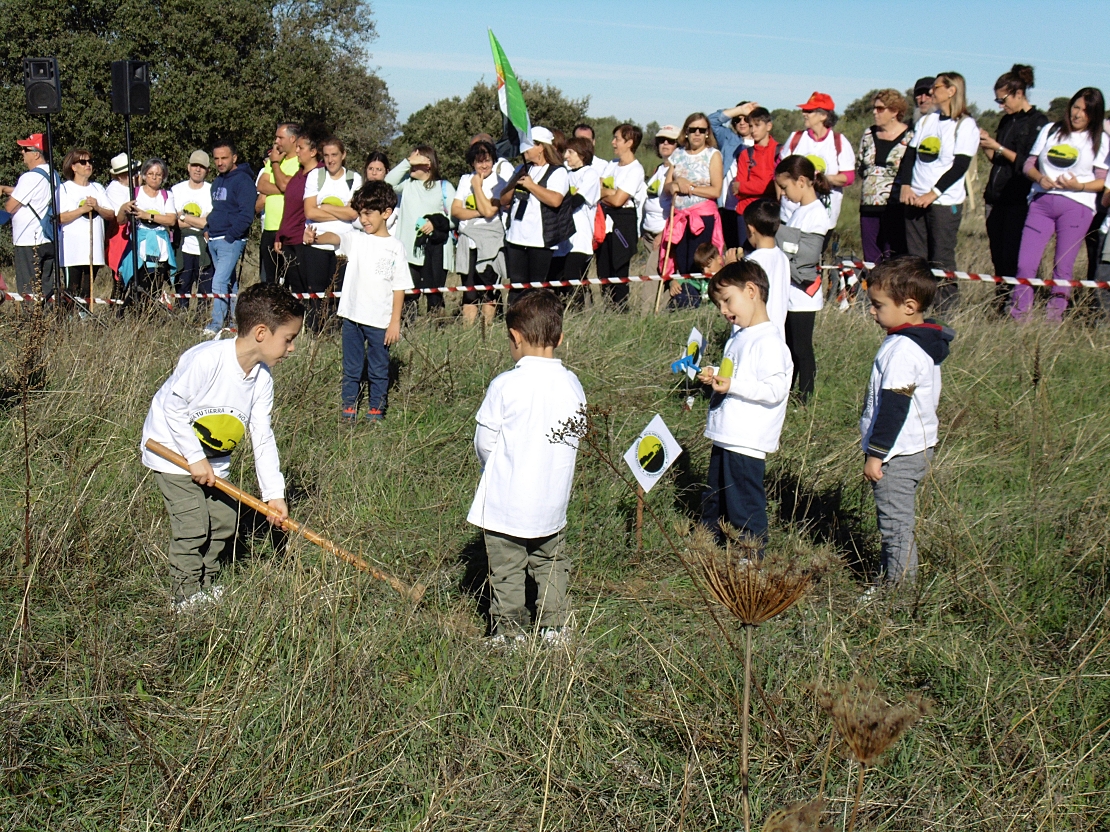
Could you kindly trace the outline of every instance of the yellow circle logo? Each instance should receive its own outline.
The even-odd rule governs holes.
[[[824,173],[827,169],[827,164],[824,158],[811,154],[805,157],[813,164],[817,172]]]
[[[734,363],[732,359],[727,357],[723,357],[716,376],[723,378],[731,378],[734,370]]]
[[[1075,147],[1067,144],[1056,144],[1047,151],[1047,158],[1050,163],[1058,168],[1064,169],[1069,168],[1075,164],[1078,160],[1079,152]]]
[[[464,206],[468,209],[472,210],[476,210],[476,201],[474,195],[470,194],[465,198]]]
[[[918,156],[923,162],[928,163],[936,161],[939,157],[941,150],[941,142],[939,137],[931,136],[922,140],[918,148]]]
[[[191,202],[184,206],[183,211],[186,214],[193,217],[200,217],[202,212],[200,206],[195,203]]]
[[[322,204],[340,207],[343,207],[344,205],[343,201],[339,197],[333,196],[329,196],[322,199]]]
[[[613,176],[609,176],[602,179],[602,186],[609,189],[613,189],[615,185],[615,180]]]
[[[652,434],[647,434],[640,441],[637,448],[637,459],[640,466],[644,471],[650,474],[657,474],[665,468],[666,456],[665,447],[660,438]]]
[[[239,419],[230,414],[207,414],[197,419],[193,424],[194,431],[208,456],[221,456],[230,454],[243,439],[245,435],[245,427]]]

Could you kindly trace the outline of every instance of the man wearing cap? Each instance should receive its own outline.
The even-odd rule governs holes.
[[[827,94],[815,91],[806,102],[798,106],[803,114],[805,130],[791,133],[780,149],[780,158],[796,155],[805,156],[813,163],[818,172],[823,173],[831,189],[828,208],[831,223],[835,228],[843,199],[843,188],[851,185],[855,177],[855,154],[850,142],[832,129],[838,120],[833,99]],[[799,205],[783,197],[781,216],[783,222],[787,222]]]
[[[264,165],[255,182],[258,194],[265,196],[263,212],[263,225],[260,243],[260,280],[266,284],[276,280],[277,259],[274,249],[274,243],[283,218],[285,189],[289,181],[300,169],[300,163],[296,153],[296,142],[303,131],[298,123],[285,122],[278,125],[275,132],[274,141]]]
[[[211,185],[205,180],[211,164],[209,154],[202,150],[194,150],[188,159],[188,179],[174,185],[171,190],[178,213],[179,242],[178,269],[174,281],[177,293],[182,294],[191,292],[206,293],[211,291],[212,265],[204,235],[207,225],[207,218],[212,209]],[[188,308],[188,299],[179,299],[177,305]]]
[[[245,247],[248,234],[255,217],[254,207],[257,194],[253,176],[248,166],[239,164],[236,149],[231,140],[221,140],[214,145],[212,155],[218,174],[211,186],[212,209],[207,218],[207,230],[205,234],[213,264],[212,291],[217,294],[235,293],[237,287],[233,283],[234,272]],[[208,337],[218,337],[227,323],[234,319],[234,302],[215,297],[212,304],[212,319],[203,332]]]
[[[918,79],[914,84],[913,95],[916,104],[913,116],[913,122],[916,127],[919,120],[935,110],[935,103],[931,91],[935,81],[934,77],[929,76]]]
[[[0,197],[8,197],[3,209],[11,214],[11,220],[17,288],[20,293],[34,292],[36,273],[40,280],[41,292],[44,297],[51,297],[54,292],[54,245],[47,236],[42,223],[51,217],[51,177],[45,154],[46,150],[43,135],[36,133],[23,140],[18,140],[27,172],[21,175],[15,186],[0,186]]]

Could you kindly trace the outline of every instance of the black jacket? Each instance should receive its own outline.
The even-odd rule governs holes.
[[[1023,172],[1024,165],[1040,131],[1048,122],[1047,115],[1033,107],[1029,111],[1003,115],[995,138],[1002,146],[1016,153],[1016,159],[1011,163],[999,152],[995,152],[984,195],[986,204],[1018,204],[1026,201],[1033,183]]]

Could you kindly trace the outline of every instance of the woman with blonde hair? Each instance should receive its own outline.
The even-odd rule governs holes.
[[[908,106],[903,94],[893,89],[882,89],[875,93],[872,101],[873,125],[863,133],[859,145],[857,169],[861,182],[860,219],[861,236],[864,260],[875,263],[905,253],[904,217],[897,189],[900,164],[914,133],[904,122]]]
[[[959,73],[945,72],[937,75],[931,90],[936,109],[921,119],[903,158],[899,173],[901,202],[905,207],[906,248],[909,255],[923,257],[935,268],[955,272],[957,237],[967,193],[964,177],[979,147],[979,128],[967,108],[965,79]],[[951,312],[958,303],[958,284],[953,280],[944,279],[938,287],[934,306],[939,313]]]
[[[717,206],[724,178],[723,162],[707,116],[699,111],[687,116],[680,133],[679,146],[670,156],[670,168],[667,173],[663,191],[673,199],[673,212],[661,239],[661,275],[695,273],[694,257],[698,247],[704,243],[712,243],[720,253],[724,251],[724,241]],[[671,282],[670,293],[676,307],[699,307],[704,281],[687,281]],[[668,247],[671,257],[667,259]]]

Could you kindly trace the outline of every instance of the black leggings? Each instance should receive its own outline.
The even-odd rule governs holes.
[[[336,268],[336,255],[334,251],[325,249],[318,249],[308,245],[296,246],[299,265],[299,278],[303,287],[300,291],[314,293],[326,292],[332,286]],[[331,304],[322,299],[313,298],[304,300],[306,308],[305,326],[312,331],[318,333],[324,326]]]
[[[444,250],[443,245],[426,244],[423,265],[408,264],[414,287],[418,289],[437,288],[442,289],[446,284],[446,271],[443,265]],[[406,294],[404,304],[404,317],[410,321],[416,317],[420,294]],[[440,293],[426,293],[428,313],[445,309],[444,295]]]
[[[572,252],[566,255],[552,258],[548,280],[553,281],[579,281],[586,275],[592,256],[581,252]],[[580,306],[585,294],[589,292],[589,286],[579,286],[553,287],[554,292],[566,301],[574,298]]]
[[[787,312],[785,326],[785,336],[794,367],[792,385],[797,388],[799,396],[804,403],[815,389],[816,365],[813,347],[813,335],[816,312]]]
[[[596,252],[597,276],[601,278],[623,278],[629,276],[630,263],[636,252],[638,240],[636,225],[637,214],[634,207],[616,209],[606,208],[605,212],[613,223],[613,231],[608,233]],[[626,304],[629,293],[629,286],[626,282],[615,284],[602,284],[602,292],[614,305],[622,306]]]
[[[509,282],[513,283],[543,281],[547,280],[553,257],[552,249],[540,247],[524,246],[506,242],[504,251]],[[509,303],[514,302],[525,290],[510,290],[509,297]]]

